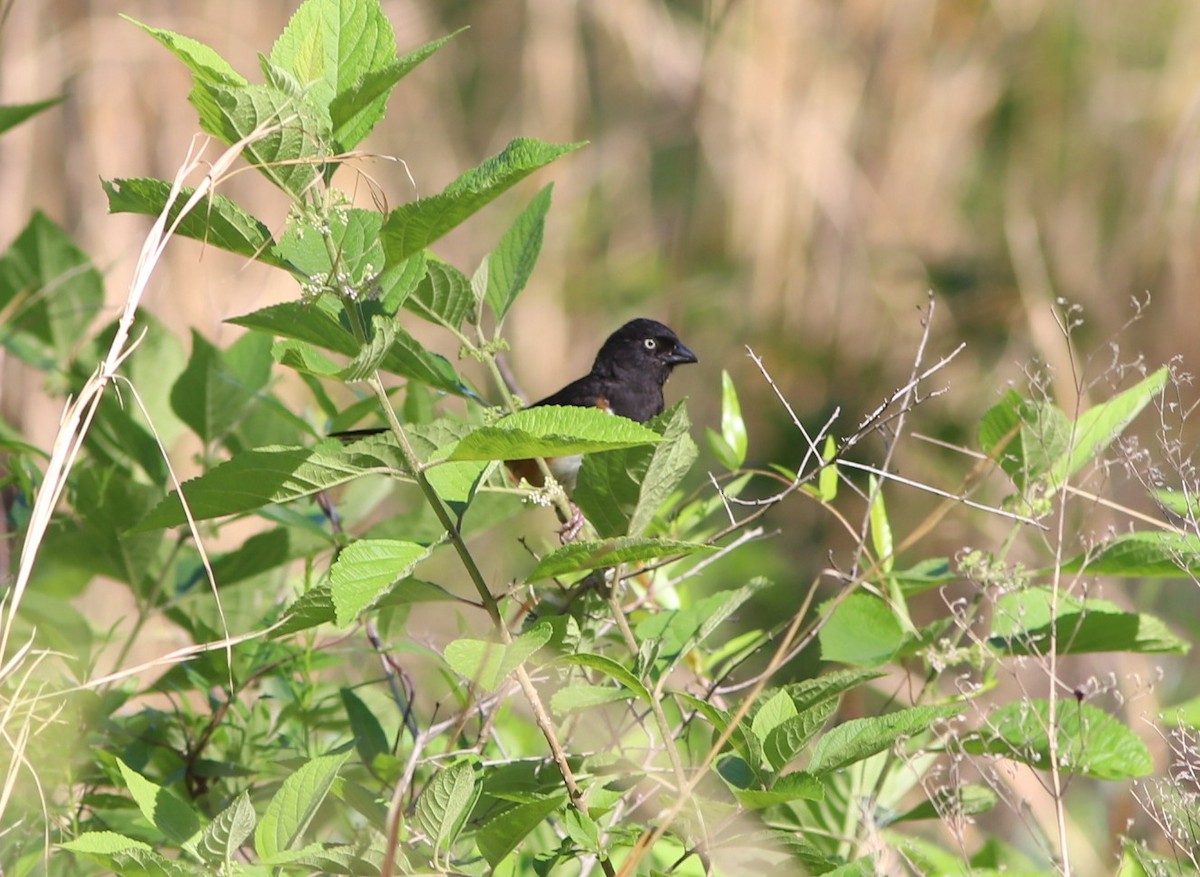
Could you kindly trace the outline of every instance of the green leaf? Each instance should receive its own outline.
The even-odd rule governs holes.
[[[370,767],[377,756],[390,753],[391,749],[387,736],[378,718],[352,689],[343,687],[339,692],[349,723],[350,729],[354,736],[356,750],[363,764]]]
[[[296,199],[300,199],[319,180],[320,160],[328,154],[328,120],[320,117],[310,102],[268,85],[228,86],[194,78],[190,100],[198,109],[202,129],[229,146],[255,135],[242,150],[243,157],[273,183]]]
[[[902,710],[877,717],[849,720],[827,731],[816,744],[808,769],[812,774],[827,774],[863,760],[894,745],[901,739],[929,731],[935,722],[960,714],[963,708],[954,704],[939,707],[925,706]]]
[[[120,16],[137,26],[157,40],[189,68],[195,80],[201,80],[213,83],[235,86],[243,86],[249,83],[232,66],[210,47],[191,38],[168,31],[146,25],[126,15]]]
[[[796,715],[786,719],[770,730],[763,740],[763,752],[776,771],[781,770],[800,754],[817,735],[837,710],[837,700],[826,700],[811,707]]]
[[[333,129],[333,137],[339,151],[348,151],[362,141],[384,115],[388,98],[397,82],[462,30],[430,42],[385,65],[375,65],[350,85],[341,87],[329,106]]]
[[[1081,414],[1073,425],[1062,411],[1050,403],[1024,400],[1011,389],[982,419],[980,430],[981,445],[988,454],[999,453],[999,464],[1022,490],[1033,487],[1039,480],[1044,491],[1057,490],[1072,476],[1106,449],[1153,398],[1161,393],[1169,376],[1169,370],[1165,366],[1131,388]],[[1006,439],[1007,444],[1001,453],[1000,446]]]
[[[563,546],[542,559],[525,580],[530,583],[544,579],[627,563],[632,563],[676,556],[685,556],[714,552],[716,547],[699,543],[638,537],[620,537],[607,540],[575,542]]]
[[[254,511],[270,503],[286,502],[313,494],[369,473],[392,474],[402,471],[403,465],[398,449],[380,436],[346,446],[336,440],[326,440],[311,448],[271,446],[245,451],[201,476],[183,483],[183,491],[193,515],[198,520]],[[173,492],[139,523],[134,532],[177,526],[186,521],[177,493]]]
[[[819,631],[822,659],[866,667],[880,666],[892,658],[904,642],[905,634],[894,614],[885,602],[874,596],[856,592],[835,605],[829,618]]]
[[[784,687],[797,711],[801,712],[819,704],[838,697],[843,693],[867,682],[885,676],[883,672],[871,670],[840,670],[788,685]]]
[[[197,846],[197,851],[207,864],[220,866],[233,862],[238,855],[242,846],[253,832],[257,819],[248,791],[243,791],[237,798],[215,817],[204,830]]]
[[[507,645],[477,639],[461,639],[448,643],[445,650],[445,659],[452,669],[460,675],[488,691],[494,690],[513,672],[547,643],[553,635],[553,626],[547,622],[541,622],[523,633]]]
[[[739,399],[731,375],[722,369],[722,402],[721,435],[725,444],[732,453],[733,465],[726,468],[735,469],[740,468],[746,458],[748,443],[746,427],[741,414]]]
[[[1053,642],[1058,655],[1099,652],[1168,653],[1185,654],[1191,649],[1188,641],[1174,635],[1163,621],[1151,615],[1125,612],[1114,603],[1093,598],[1082,599],[1060,593],[1056,595],[1048,588],[1029,588],[999,597],[993,612],[993,630],[988,642],[991,647],[1010,655],[1048,655]]]
[[[758,707],[754,714],[750,727],[760,740],[765,740],[767,735],[775,728],[787,720],[795,717],[797,712],[792,700],[785,691],[780,690],[774,694]]]
[[[534,171],[583,144],[553,145],[531,139],[519,138],[510,143],[504,150],[458,178],[439,194],[403,205],[389,214],[383,228],[383,243],[391,265],[426,247]]]
[[[61,843],[60,847],[74,852],[107,855],[129,850],[137,850],[150,851],[151,847],[146,843],[109,831],[97,831],[95,832],[85,832],[72,839]]]
[[[306,0],[295,12],[271,50],[270,62],[289,73],[302,86],[305,96],[316,106],[327,112],[336,95],[343,94],[368,74],[386,67],[396,60],[396,44],[391,26],[376,0]],[[382,117],[387,94],[372,100],[370,106],[359,109],[373,123]]]
[[[268,339],[251,334],[243,336],[222,352],[193,329],[192,336],[192,354],[185,369],[172,388],[170,397],[173,410],[201,439],[206,445],[221,439],[235,427],[269,382],[271,369],[270,345]]]
[[[224,195],[205,195],[178,225],[177,232],[182,235],[265,264],[290,270],[290,263],[276,254],[274,240],[268,227]],[[157,217],[167,204],[172,185],[165,180],[141,178],[129,179],[118,178],[101,182],[107,196],[110,214],[131,213]],[[193,188],[184,186],[173,202],[168,217],[168,228],[194,192]]]
[[[15,127],[26,120],[51,107],[55,106],[64,101],[65,97],[57,97],[41,101],[24,104],[16,104],[0,105],[0,134]]]
[[[53,369],[43,358],[63,363],[71,358],[104,299],[103,282],[100,274],[62,228],[40,211],[35,211],[27,224],[0,258],[0,343],[33,365]]]
[[[600,536],[642,535],[663,503],[676,488],[695,461],[697,449],[689,434],[690,422],[685,407],[680,403],[647,423],[645,427],[661,435],[660,441],[651,447],[641,446],[603,453],[590,454],[583,460],[573,498]]]
[[[894,564],[894,545],[891,527],[886,510],[882,491],[876,476],[870,475],[869,483],[870,508],[869,512],[870,530],[872,545],[881,571],[885,574],[890,573]]]
[[[824,464],[818,477],[818,495],[821,500],[827,503],[832,502],[837,496],[839,480],[836,462],[837,450],[836,443],[831,436],[826,436],[821,458]]]
[[[1169,377],[1169,369],[1164,366],[1137,384],[1105,402],[1095,406],[1078,417],[1073,434],[1070,453],[1059,460],[1049,473],[1053,486],[1058,487],[1101,453],[1119,436],[1148,403],[1161,394]]]
[[[631,671],[622,664],[604,655],[588,653],[575,653],[563,657],[561,661],[566,664],[586,667],[597,671],[611,678],[630,691],[639,699],[647,703],[652,702],[650,693],[641,680]]]
[[[689,433],[691,424],[685,407],[681,403],[663,415],[665,422],[662,434],[662,441],[653,447],[649,464],[642,479],[637,504],[629,522],[628,533],[635,536],[642,534],[667,498],[680,484],[698,456],[697,448]]]
[[[980,443],[986,453],[997,456],[998,463],[1020,489],[1029,489],[1051,469],[1069,450],[1071,424],[1064,414],[1051,403],[1024,400],[1015,391],[1009,390],[999,402],[985,413],[980,425]]]
[[[1061,569],[1065,572],[1086,572],[1090,575],[1103,575],[1136,578],[1193,578],[1200,573],[1200,538],[1191,533],[1167,531],[1149,531],[1121,534],[1106,542],[1097,550],[1090,551],[1064,562]]]
[[[757,576],[741,588],[720,592],[697,601],[690,607],[656,613],[639,622],[636,629],[638,638],[643,641],[649,640],[656,644],[659,660],[665,663],[666,668],[673,666],[708,637],[744,603],[760,590],[770,586],[770,581]]]
[[[632,700],[635,696],[625,688],[584,684],[573,684],[555,691],[550,700],[550,706],[554,715],[563,717],[609,703]]]
[[[413,818],[437,850],[445,850],[454,842],[481,793],[481,787],[477,779],[474,766],[470,761],[461,761],[438,772],[423,790],[418,800]]]
[[[1072,700],[1061,700],[1057,705],[1055,736],[1059,769],[1069,775],[1079,775],[1108,780],[1122,780],[1148,775],[1153,767],[1151,756],[1144,742],[1128,728],[1111,716],[1092,705]],[[963,742],[964,749],[973,754],[993,753],[1045,771],[1051,767],[1049,727],[1049,702],[1044,699],[1031,699],[1008,704],[988,714],[985,728]]]
[[[350,357],[358,356],[362,347],[348,327],[340,301],[330,296],[322,296],[310,305],[294,302],[272,306],[228,321],[247,328],[307,342]],[[390,348],[380,364],[383,370],[425,383],[435,388],[458,395],[471,394],[445,358],[427,351],[403,329],[396,325],[389,330],[395,335]]]
[[[269,864],[271,859],[279,854],[297,848],[299,841],[333,784],[342,765],[348,757],[348,752],[334,755],[317,756],[287,776],[267,806],[255,832],[255,848],[264,864]]]
[[[96,464],[91,467],[81,467],[76,484],[75,507],[87,538],[87,549],[97,574],[104,574],[133,586],[135,593],[144,596],[150,593],[161,570],[160,554],[163,544],[162,535],[149,533],[130,535],[125,532],[153,507],[161,494],[158,488],[135,480],[121,467]]]
[[[562,806],[566,799],[564,794],[548,794],[511,808],[483,824],[476,834],[475,840],[480,852],[493,868],[508,856],[521,842],[553,813]]]
[[[472,311],[475,303],[470,281],[462,272],[450,265],[434,258],[429,258],[426,276],[417,286],[414,292],[405,299],[404,307],[425,319],[456,331]]]
[[[798,771],[782,775],[772,783],[769,789],[764,790],[754,789],[731,789],[741,805],[749,810],[759,810],[797,800],[821,801],[824,797],[824,786],[818,778],[808,773]]]
[[[745,762],[753,770],[757,771],[763,760],[761,745],[757,737],[748,731],[744,723],[735,727],[726,745],[735,748]],[[699,713],[713,726],[714,736],[723,733],[729,723],[730,714],[707,701],[685,692],[674,692],[673,696],[683,704]]]
[[[389,592],[391,587],[405,579],[416,564],[428,556],[430,550],[428,546],[398,540],[384,539],[359,539],[343,549],[330,570],[330,580],[337,624],[344,627],[357,619],[362,612],[377,605]]]
[[[201,827],[198,815],[192,808],[169,790],[152,782],[117,758],[117,763],[127,787],[143,815],[163,836],[177,846],[188,845],[199,832]]]
[[[548,405],[529,408],[503,417],[493,425],[478,428],[443,450],[438,458],[448,460],[511,460],[585,453],[656,443],[661,439],[657,433],[629,419],[610,415],[599,409]]]
[[[542,245],[545,221],[551,202],[552,185],[547,185],[535,197],[509,228],[494,251],[488,256],[485,263],[487,280],[485,298],[495,317],[497,327],[501,326],[516,296],[523,290],[531,275]]]

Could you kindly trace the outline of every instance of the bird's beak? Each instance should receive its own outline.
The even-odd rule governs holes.
[[[677,343],[674,348],[667,357],[667,361],[671,366],[682,364],[698,363],[698,358],[695,353],[682,343]]]

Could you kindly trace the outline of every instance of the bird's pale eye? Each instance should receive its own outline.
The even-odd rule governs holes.
[[[647,350],[654,350],[658,347],[656,339],[652,338],[648,338],[644,340],[644,344]]]

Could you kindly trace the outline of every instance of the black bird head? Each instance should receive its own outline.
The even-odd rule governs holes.
[[[602,378],[630,380],[634,383],[641,383],[649,379],[661,387],[667,380],[675,366],[699,361],[694,352],[684,345],[670,328],[654,320],[639,318],[627,323],[610,335],[601,348],[592,367],[592,374]]]

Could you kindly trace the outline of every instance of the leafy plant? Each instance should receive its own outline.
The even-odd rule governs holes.
[[[1006,393],[980,423],[978,464],[953,490],[897,476],[890,456],[947,358],[928,364],[921,343],[910,382],[840,439],[834,418],[810,435],[781,392],[801,459],[756,470],[735,383],[722,374],[720,429],[705,434],[722,474],[695,488],[696,443],[682,402],[645,425],[578,408],[523,409],[503,378],[504,320],[533,273],[550,207],[550,187],[538,191],[482,263],[470,273],[440,260],[429,247],[504,192],[577,147],[520,138],[437,193],[387,210],[358,207],[335,184],[363,158],[356,149],[384,115],[393,88],[450,37],[399,55],[391,28],[375,0],[306,0],[261,64],[262,84],[251,83],[207,45],[135,22],[187,66],[201,129],[228,148],[200,183],[128,178],[104,182],[111,210],[157,217],[143,266],[123,316],[81,346],[101,276],[50,220],[37,214],[0,260],[1,343],[71,394],[59,445],[45,456],[5,429],[11,514],[25,538],[4,617],[0,674],[6,697],[5,871],[152,873],[555,873],[564,868],[609,874],[1069,872],[1064,800],[1075,782],[1124,782],[1152,772],[1149,750],[1119,714],[1062,685],[1058,662],[1083,653],[1181,654],[1190,646],[1162,619],[1089,594],[1090,576],[1187,578],[1197,569],[1197,532],[1181,525],[1127,530],[1093,546],[1072,538],[1087,479],[1171,381],[1165,367],[1073,417],[1046,399]],[[173,233],[292,274],[297,298],[231,319],[247,333],[223,348],[193,332],[190,349],[136,310],[138,293]],[[853,548],[809,585],[770,582],[729,562],[767,535],[761,521],[784,502],[814,503],[849,536]],[[567,507],[563,491],[514,488],[502,460],[586,453],[575,498],[589,523],[583,539],[548,549],[527,539],[528,557],[498,524],[535,518],[524,499]],[[995,838],[973,850],[964,826],[1010,799],[1001,763],[1023,765],[1043,779],[1061,828],[1035,861]],[[239,156],[291,201],[286,221],[264,220],[214,190]],[[97,575],[128,593],[134,613],[129,631],[94,631],[68,601]],[[923,541],[952,512],[984,534],[1008,527],[992,547],[921,557]],[[897,489],[924,490],[942,503],[922,521],[894,521],[886,497]],[[189,645],[138,667],[129,658],[149,628],[161,625]],[[198,449],[197,476],[179,483],[162,445],[185,430]],[[756,604],[786,589],[786,612],[759,625],[743,623]],[[1152,484],[1147,493],[1187,513],[1187,485]],[[460,350],[455,363],[418,340],[418,320]],[[327,437],[375,416],[387,432],[346,441]],[[1003,501],[973,496],[994,471],[1007,477]],[[384,483],[403,496],[403,513],[381,515]],[[856,459],[880,435],[888,440],[881,463]],[[932,591],[956,595],[934,613],[917,601]],[[829,666],[808,674],[793,661],[816,651]]]

